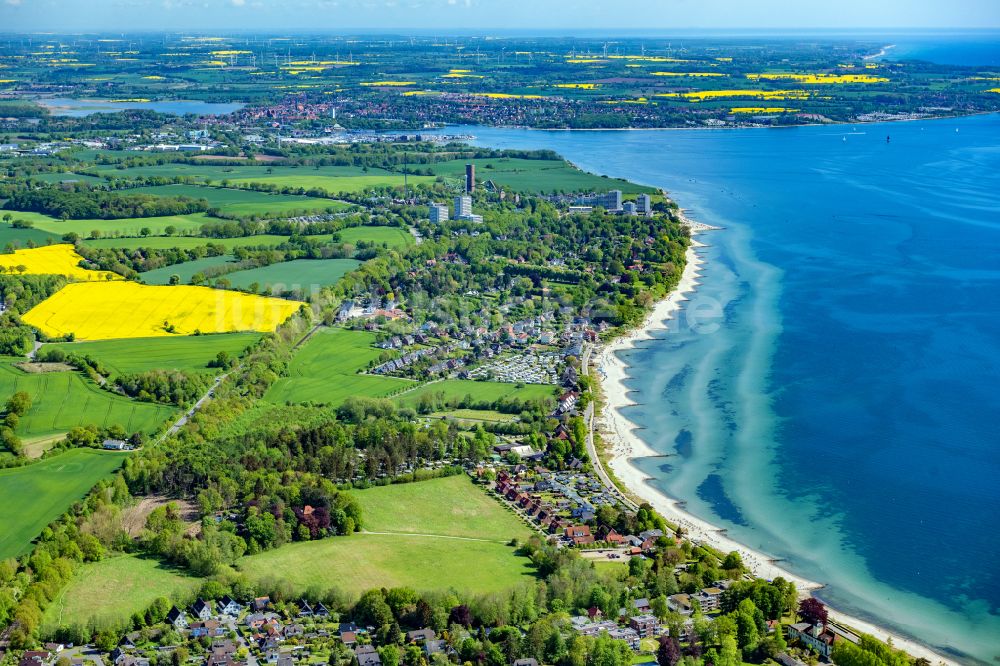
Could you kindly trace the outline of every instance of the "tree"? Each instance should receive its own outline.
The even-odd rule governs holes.
[[[813,625],[825,625],[828,620],[828,613],[824,605],[817,599],[812,596],[801,601],[798,609],[798,613],[803,620]]]
[[[472,625],[472,615],[471,611],[467,605],[459,605],[452,608],[449,618],[449,624],[458,624],[467,628]]]
[[[681,657],[680,645],[676,638],[672,636],[665,635],[660,638],[657,650],[657,661],[660,666],[676,666]]]

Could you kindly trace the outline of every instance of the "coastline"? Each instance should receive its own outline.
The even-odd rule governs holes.
[[[610,449],[606,463],[628,492],[648,503],[666,519],[683,527],[686,538],[696,543],[704,543],[723,552],[737,551],[753,576],[769,580],[780,576],[794,583],[802,599],[825,585],[795,574],[776,564],[775,558],[746,546],[729,537],[723,529],[687,512],[678,500],[670,497],[650,484],[650,478],[634,464],[635,459],[661,455],[638,437],[635,424],[622,415],[622,408],[637,404],[628,397],[628,389],[625,385],[630,368],[616,353],[633,347],[637,341],[653,339],[652,331],[667,330],[667,322],[681,309],[689,294],[696,291],[705,261],[696,251],[706,245],[697,240],[698,235],[719,228],[692,221],[682,211],[681,220],[691,231],[692,242],[687,251],[687,261],[679,284],[667,297],[657,302],[642,326],[602,347],[594,360],[601,377],[601,387],[605,397],[603,409],[598,415],[602,435]],[[957,662],[916,641],[859,618],[846,614],[828,606],[831,621],[891,643],[914,657],[923,657],[935,664],[958,666]]]

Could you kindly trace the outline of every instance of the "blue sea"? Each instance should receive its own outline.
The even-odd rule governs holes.
[[[138,102],[124,102],[94,99],[52,98],[40,98],[35,101],[47,107],[54,116],[83,117],[97,113],[110,113],[127,110],[149,110],[164,114],[179,115],[193,114],[200,115],[225,115],[243,108],[243,103],[218,103],[189,100],[173,100],[159,101],[153,100]]]
[[[574,132],[468,128],[480,144],[500,148],[552,148],[584,169],[665,188],[694,219],[724,228],[704,234],[706,267],[698,290],[667,331],[622,356],[636,370],[628,385],[637,404],[625,414],[642,428],[638,434],[663,456],[638,461],[657,487],[698,516],[728,528],[730,536],[783,560],[794,572],[827,585],[818,595],[835,607],[885,625],[972,662],[992,662],[1000,653],[1000,130],[1000,115],[905,123],[780,129]]]

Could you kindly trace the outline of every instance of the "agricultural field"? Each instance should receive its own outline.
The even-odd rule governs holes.
[[[556,387],[545,384],[526,384],[519,388],[517,384],[498,382],[447,379],[441,381],[428,383],[402,394],[394,399],[401,405],[415,407],[419,402],[421,396],[427,394],[442,395],[447,399],[461,399],[470,395],[475,402],[494,402],[501,399],[514,397],[526,400],[555,397]]]
[[[48,636],[62,626],[74,624],[117,624],[128,620],[134,613],[145,611],[158,597],[181,598],[193,593],[204,583],[201,579],[187,575],[156,559],[130,555],[122,555],[82,566],[67,586],[45,611],[42,624],[42,634]]]
[[[8,245],[13,248],[26,247],[29,242],[38,245],[61,242],[61,236],[39,229],[31,228],[27,229],[19,228],[15,228],[9,224],[0,222],[0,248],[6,248]]]
[[[161,236],[167,234],[167,227],[174,227],[174,233],[185,234],[199,233],[203,225],[217,220],[202,213],[154,217],[111,219],[93,219],[61,220],[39,213],[32,212],[10,211],[14,219],[26,220],[32,223],[35,229],[56,235],[60,238],[69,233],[76,233],[80,238],[102,237],[106,238],[123,237],[137,237],[143,235],[144,230],[148,230],[150,236]]]
[[[234,288],[248,288],[254,284],[264,291],[274,293],[297,290],[308,292],[312,286],[329,286],[335,284],[346,274],[356,269],[361,263],[352,259],[299,259],[231,273],[222,276]]]
[[[195,199],[206,199],[211,207],[220,209],[224,214],[238,217],[242,216],[267,215],[323,211],[337,212],[349,209],[351,205],[341,201],[297,195],[270,194],[249,190],[174,184],[131,189],[124,192],[169,197],[187,197]]]
[[[206,365],[221,351],[227,352],[230,357],[238,357],[250,345],[260,339],[260,335],[253,333],[228,333],[224,334],[176,337],[139,338],[90,342],[52,343],[44,345],[42,349],[58,348],[68,353],[82,354],[94,358],[117,374],[136,373],[159,369],[173,369],[189,371],[216,372]]]
[[[139,277],[143,283],[153,285],[167,285],[173,275],[178,275],[180,284],[187,284],[195,274],[203,272],[207,269],[222,266],[235,260],[232,255],[220,255],[218,256],[210,256],[194,260],[166,266],[139,274]]]
[[[399,227],[377,226],[359,226],[355,227],[347,227],[335,233],[342,243],[356,244],[360,241],[372,243],[378,246],[384,245],[390,248],[402,248],[414,244],[415,240],[408,230]]]
[[[336,405],[353,396],[372,397],[383,397],[415,385],[413,381],[397,378],[358,374],[359,370],[367,368],[370,362],[379,358],[383,351],[372,346],[376,337],[371,333],[333,328],[324,328],[316,332],[296,353],[290,362],[288,376],[279,378],[265,394],[265,399],[276,404],[309,402]]]
[[[468,476],[463,475],[352,491],[363,507],[364,531],[439,535],[492,540],[503,543],[515,537],[522,541],[532,533],[523,522],[474,484]]]
[[[521,192],[533,193],[570,192],[604,192],[619,188],[624,194],[659,193],[656,188],[640,186],[622,179],[610,178],[580,171],[564,160],[535,160],[505,157],[475,160],[453,160],[427,165],[435,174],[453,178],[464,178],[466,163],[474,163],[476,167],[476,178],[481,182],[491,180],[497,185],[505,189]]]
[[[10,254],[0,254],[0,271],[17,274],[60,275],[76,280],[94,281],[121,280],[121,276],[108,271],[95,271],[82,268],[78,265],[83,259],[71,244],[57,244],[26,249],[20,249]]]
[[[274,247],[287,242],[289,237],[269,234],[262,234],[250,236],[231,238],[215,238],[195,236],[156,236],[144,238],[106,238],[83,241],[86,246],[97,248],[113,248],[136,249],[141,248],[160,249],[175,248],[188,249],[212,244],[223,247],[229,252],[238,247]],[[326,234],[310,237],[322,242],[328,242],[332,239],[332,235]]]
[[[37,173],[32,175],[30,179],[50,184],[69,183],[77,183],[102,184],[106,182],[104,179],[84,174],[80,174],[68,172],[52,172],[48,173]]]
[[[0,395],[9,396],[18,391],[28,392],[32,399],[31,409],[20,419],[15,431],[20,437],[33,438],[66,432],[73,427],[92,423],[104,427],[120,424],[127,432],[154,432],[176,411],[170,406],[136,401],[101,389],[78,372],[72,371],[33,373],[25,372],[11,365],[14,359],[5,359],[0,365]]]
[[[207,164],[163,164],[119,169],[115,167],[99,167],[99,174],[124,178],[154,176],[170,177],[185,176],[216,184],[228,183],[243,185],[251,183],[259,183],[283,188],[320,189],[332,194],[341,193],[355,193],[371,187],[403,187],[404,175],[377,168],[366,169],[350,166],[322,166],[318,167],[298,166],[226,166]],[[410,176],[406,179],[411,184],[434,181],[434,176]]]
[[[173,163],[120,168],[116,166],[98,165],[97,170],[101,175],[119,178],[146,177],[152,176],[171,178],[178,176],[219,184],[224,180],[233,181],[239,180],[262,181],[264,177],[297,174],[316,174],[328,177],[354,177],[367,175],[365,171],[361,167],[347,166],[324,166],[317,170],[313,167],[301,166],[244,165],[235,166],[214,164],[206,162],[201,164]],[[390,173],[379,169],[370,169],[367,174],[378,175]]]
[[[122,281],[98,283],[70,283],[22,316],[22,320],[54,338],[74,334],[77,340],[97,340],[152,337],[245,331],[271,332],[299,309],[300,302],[195,286],[152,286]]]
[[[335,587],[354,596],[372,588],[407,586],[419,591],[456,589],[466,593],[479,594],[505,590],[517,585],[532,582],[534,572],[527,558],[515,556],[514,547],[492,541],[478,541],[447,537],[363,534],[293,544],[245,558],[236,565],[250,580],[263,581],[279,578],[302,590],[314,585],[323,588]]]
[[[29,465],[0,470],[0,504],[4,509],[0,532],[0,559],[18,556],[30,550],[32,541],[46,525],[60,516],[74,502],[82,498],[99,480],[108,476],[121,465],[127,454],[98,451],[90,449],[75,449]]]
[[[377,187],[403,187],[404,175],[390,172],[353,176],[345,176],[327,175],[323,170],[301,169],[293,171],[285,166],[286,171],[279,171],[280,167],[275,167],[274,173],[246,178],[232,179],[233,183],[239,184],[260,183],[285,188],[319,189],[331,194],[343,193],[351,194]],[[426,176],[408,175],[404,180],[410,185],[433,182],[435,176]],[[370,171],[382,171],[376,169]]]

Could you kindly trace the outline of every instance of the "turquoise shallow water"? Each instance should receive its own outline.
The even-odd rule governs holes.
[[[962,119],[878,125],[723,131],[552,132],[471,128],[479,143],[496,147],[552,148],[586,169],[664,187],[697,219],[726,228],[703,236],[708,263],[698,292],[665,334],[624,354],[628,364],[642,369],[628,382],[639,404],[626,414],[643,428],[639,436],[666,456],[638,461],[665,493],[683,500],[694,514],[727,527],[733,537],[783,559],[798,573],[828,585],[819,595],[837,607],[890,626],[969,661],[989,662],[1000,653],[1000,454],[1000,400],[995,384],[1000,375],[1000,115]]]

